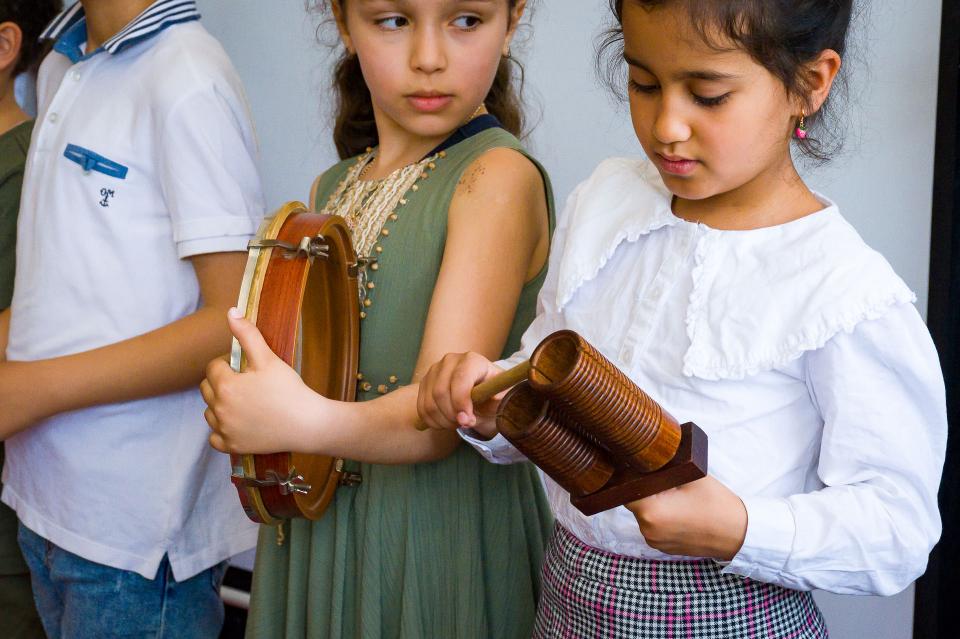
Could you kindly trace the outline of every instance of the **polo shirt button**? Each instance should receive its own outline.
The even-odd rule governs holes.
[[[48,119],[51,123],[55,123],[57,122],[59,118],[58,114],[54,112],[55,113],[51,113],[48,117]]]
[[[79,81],[81,78],[81,73],[78,71],[74,70],[71,74],[71,78],[76,81]]]

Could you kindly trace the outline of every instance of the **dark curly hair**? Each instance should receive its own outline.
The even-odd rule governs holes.
[[[45,47],[38,39],[44,29],[59,13],[62,5],[60,0],[0,0],[0,22],[13,22],[19,26],[23,34],[20,56],[12,74],[15,76],[36,66],[40,60]]]
[[[337,103],[334,127],[334,143],[341,158],[351,157],[379,143],[371,95],[363,77],[358,57],[343,51],[334,68],[333,85]],[[493,83],[484,101],[489,112],[498,118],[504,128],[518,137],[522,134],[524,126],[521,95],[524,81],[523,67],[511,56],[500,61]],[[329,12],[331,0],[307,0],[308,10],[320,13]],[[510,11],[514,9],[517,0],[507,0]],[[513,66],[518,70],[519,77],[515,82]],[[342,6],[348,0],[339,0]]]
[[[781,81],[790,95],[805,99],[809,91],[803,72],[805,65],[815,60],[823,50],[832,49],[843,57],[847,48],[847,41],[854,10],[854,0],[608,0],[617,24],[604,33],[598,45],[598,69],[605,77],[608,84],[620,93],[623,49],[622,17],[624,1],[649,9],[669,5],[678,6],[686,11],[695,29],[708,45],[721,49],[728,47],[730,43],[743,48],[753,59]],[[804,139],[795,141],[802,153],[816,161],[827,161],[840,146],[840,135],[825,136],[832,141],[828,145],[814,134],[817,128],[826,128],[825,120],[834,120],[833,108],[846,90],[845,73],[835,81],[836,89],[818,111],[805,117],[809,128],[815,129]]]

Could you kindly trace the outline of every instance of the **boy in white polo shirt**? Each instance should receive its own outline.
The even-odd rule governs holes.
[[[82,0],[61,13],[44,34],[56,44],[41,68],[38,84],[39,111],[26,166],[18,231],[16,275],[12,308],[0,315],[0,407],[0,438],[8,438],[2,500],[18,513],[21,547],[30,567],[38,609],[50,637],[216,637],[223,619],[218,589],[226,558],[256,545],[256,528],[245,517],[229,479],[228,459],[209,448],[198,385],[207,362],[230,348],[224,311],[235,303],[245,260],[245,247],[263,215],[264,204],[255,164],[255,140],[240,82],[221,46],[201,27],[194,0]]]

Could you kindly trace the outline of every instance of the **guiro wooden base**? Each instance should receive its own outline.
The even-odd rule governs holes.
[[[589,516],[663,491],[705,477],[707,473],[708,456],[707,436],[695,423],[689,422],[681,425],[681,438],[680,445],[674,457],[664,466],[658,470],[647,472],[641,472],[628,467],[619,468],[602,488],[594,492],[579,496],[571,496],[571,503],[584,514]]]
[[[707,470],[707,435],[693,423],[681,424],[581,336],[571,330],[560,330],[546,337],[533,352],[529,362],[483,383],[483,397],[516,383],[501,400],[497,414],[497,430],[531,461],[571,495],[571,503],[588,516],[705,477]],[[473,390],[479,395],[480,385]],[[475,402],[481,400],[472,393]]]

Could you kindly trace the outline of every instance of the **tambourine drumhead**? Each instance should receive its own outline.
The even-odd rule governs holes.
[[[298,371],[306,384],[318,393],[335,400],[352,401],[355,395],[359,338],[359,307],[357,293],[357,259],[350,242],[349,232],[341,217],[308,212],[301,203],[289,203],[263,225],[251,246],[239,303],[248,318],[255,323],[274,352]],[[294,517],[319,518],[327,507],[342,476],[341,460],[319,455],[279,453],[268,455],[232,455],[233,477],[246,512],[255,522],[272,523],[279,519]],[[236,370],[243,370],[246,364],[235,340],[231,362]]]

